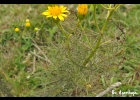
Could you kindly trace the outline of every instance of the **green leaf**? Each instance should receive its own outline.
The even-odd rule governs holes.
[[[101,75],[101,81],[104,87],[106,84],[105,79],[103,75]]]

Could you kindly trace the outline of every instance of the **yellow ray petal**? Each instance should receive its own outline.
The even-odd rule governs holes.
[[[60,15],[59,14],[58,18],[63,21],[65,19]]]
[[[67,15],[65,14],[61,14],[61,16],[67,17]]]
[[[54,19],[57,19],[57,16],[53,16]]]

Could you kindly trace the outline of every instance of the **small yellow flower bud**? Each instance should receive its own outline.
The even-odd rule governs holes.
[[[26,19],[26,23],[29,23],[31,21],[28,19]]]
[[[39,30],[37,27],[33,30],[36,32]]]
[[[30,27],[30,22],[26,22],[25,26],[28,27]]]
[[[91,88],[91,84],[87,84],[86,86],[87,88]]]
[[[78,18],[79,20],[83,20],[85,17],[88,11],[88,5],[86,4],[79,4],[78,7],[77,11],[78,9]]]
[[[79,4],[78,7],[78,13],[81,15],[86,15],[88,11],[88,5],[86,4]]]
[[[15,32],[19,32],[19,28],[15,28]]]

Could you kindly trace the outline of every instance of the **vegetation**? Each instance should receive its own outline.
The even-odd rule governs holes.
[[[139,96],[140,94],[140,50],[140,26],[140,10],[139,12],[140,4],[132,4],[130,5],[126,4],[122,5],[106,4],[92,4],[84,5],[70,4],[64,5],[63,12],[64,15],[57,17],[52,16],[47,18],[48,14],[47,12],[48,6],[53,7],[58,10],[56,12],[52,10],[50,14],[54,13],[55,14],[59,12],[59,8],[61,5],[56,6],[48,4],[1,4],[0,15],[0,28],[1,26],[0,35],[0,79],[0,96],[27,97],[31,96],[40,97],[60,97],[64,96],[69,97],[94,97],[106,89],[113,84],[117,82],[123,83],[119,86],[112,89],[118,94],[113,94],[111,90],[104,95],[106,97],[126,97]],[[126,92],[131,90],[131,93],[119,94],[120,91]],[[136,92],[133,96],[132,92]]]

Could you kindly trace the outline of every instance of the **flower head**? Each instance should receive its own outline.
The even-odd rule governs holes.
[[[26,19],[26,24],[25,25],[28,29],[30,26],[30,20],[28,19]]]
[[[78,13],[81,15],[86,15],[88,11],[88,5],[86,4],[79,4],[78,7]]]
[[[36,26],[36,28],[34,28],[34,31],[37,32],[39,30]]]
[[[49,17],[55,18],[53,19],[57,20],[58,19],[62,21],[65,19],[63,18],[68,16],[64,13],[69,12],[69,11],[65,9],[68,7],[54,5],[52,6],[48,6],[48,10],[47,10],[41,14],[44,15],[48,18]]]
[[[19,32],[19,28],[15,28],[15,32]]]
[[[31,21],[28,19],[26,19],[26,23],[29,23]]]
[[[26,22],[25,26],[28,27],[30,27],[30,22]]]
[[[91,84],[87,84],[86,86],[87,88],[91,88]]]

